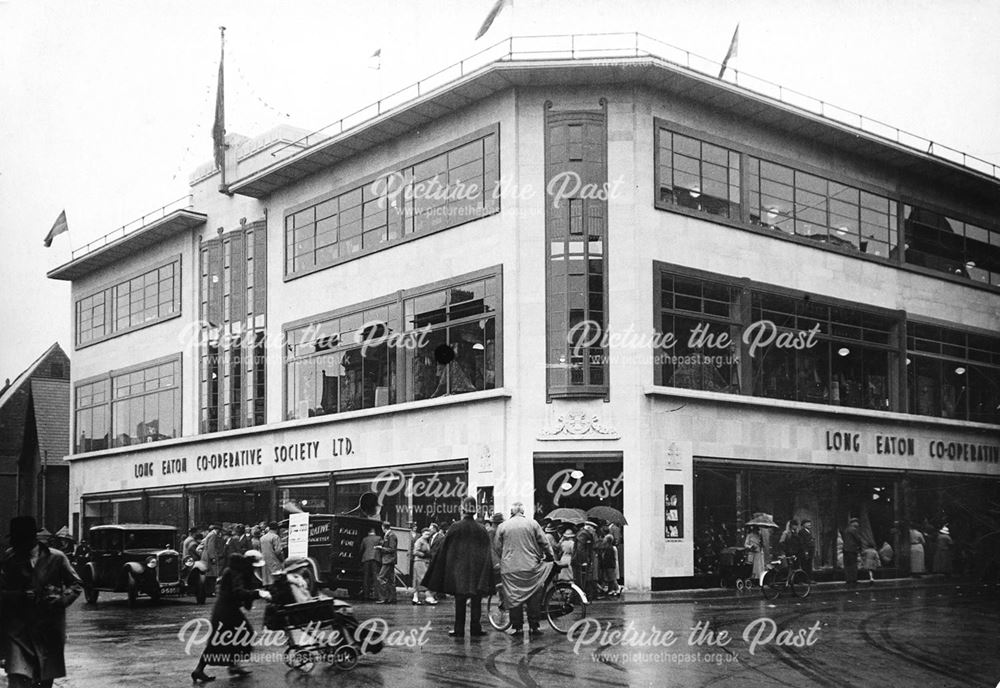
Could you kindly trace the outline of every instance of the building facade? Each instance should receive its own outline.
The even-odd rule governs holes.
[[[52,533],[69,525],[69,465],[65,458],[69,454],[70,400],[70,360],[59,344],[54,343],[12,381],[8,378],[0,391],[0,523],[7,524],[13,516],[28,515],[35,517],[37,523]]]
[[[742,544],[743,523],[757,512],[812,520],[819,545],[814,566],[836,566],[838,530],[858,515],[872,540],[893,542],[906,569],[905,522],[951,527],[954,538],[971,546],[998,526],[989,507],[1000,499],[1000,186],[997,177],[841,124],[638,50],[634,56],[557,59],[506,55],[333,135],[278,130],[256,139],[229,138],[224,186],[213,168],[195,174],[190,202],[49,273],[73,283],[74,320],[72,510],[83,530],[100,522],[256,522],[295,507],[318,512],[349,510],[365,490],[379,493],[383,513],[398,525],[451,520],[464,493],[477,494],[488,511],[521,501],[541,511],[608,504],[626,515],[623,574],[629,588],[656,589],[715,575],[720,547]]]

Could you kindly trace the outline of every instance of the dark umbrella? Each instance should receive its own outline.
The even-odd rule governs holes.
[[[587,518],[587,514],[580,509],[570,508],[557,508],[544,517],[551,520],[557,520],[574,523],[583,523]]]
[[[624,526],[628,524],[622,512],[612,507],[603,505],[599,505],[591,508],[585,514],[591,518],[597,518],[612,523]]]

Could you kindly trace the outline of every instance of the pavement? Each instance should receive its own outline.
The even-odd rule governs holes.
[[[449,639],[454,603],[450,599],[435,607],[411,605],[404,595],[396,605],[359,604],[354,608],[357,618],[387,631],[387,646],[378,654],[363,655],[355,668],[347,672],[318,660],[308,673],[289,668],[284,662],[284,646],[259,637],[248,678],[230,679],[222,666],[208,669],[218,679],[210,686],[242,688],[354,686],[397,688],[432,686],[484,688],[559,688],[563,686],[664,687],[701,686],[751,688],[778,686],[793,688],[858,686],[939,688],[996,687],[1000,677],[1000,588],[934,577],[916,580],[882,581],[847,591],[842,584],[820,584],[805,601],[784,595],[769,603],[756,591],[738,596],[731,589],[644,593],[626,592],[624,601],[600,601],[590,606],[587,619],[568,637],[544,626],[541,638],[513,637],[491,630],[485,638]],[[136,609],[129,609],[124,595],[102,594],[97,605],[75,604],[68,610],[67,676],[55,682],[61,688],[105,688],[109,686],[170,687],[193,685],[189,676],[204,646],[197,632],[212,609],[185,598],[164,600],[158,604],[142,598]],[[249,615],[257,630],[262,630],[263,607],[258,602]]]

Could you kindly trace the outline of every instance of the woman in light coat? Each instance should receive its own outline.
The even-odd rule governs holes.
[[[754,581],[759,581],[761,576],[765,570],[764,543],[758,526],[753,525],[748,527],[748,531],[744,542],[744,546],[749,552],[749,559],[752,566],[752,577]]]
[[[431,528],[425,528],[413,544],[413,590],[412,605],[423,605],[419,593],[423,591],[428,604],[436,604],[434,597],[421,583],[426,574],[431,556]]]
[[[909,530],[910,546],[910,568],[911,574],[918,576],[925,572],[925,564],[924,537],[921,531],[911,525]]]

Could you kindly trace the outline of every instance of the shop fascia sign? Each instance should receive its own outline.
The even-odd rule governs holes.
[[[846,453],[861,453],[892,456],[929,458],[935,460],[996,464],[1000,463],[1000,445],[957,441],[935,438],[915,438],[911,436],[826,429],[824,449],[831,452]]]
[[[268,464],[283,465],[318,462],[323,458],[348,456],[355,453],[356,443],[349,437],[340,436],[326,439],[245,447],[228,446],[223,443],[217,443],[195,445],[195,449],[204,451],[192,455],[151,460],[142,458],[133,462],[131,478],[148,479],[160,476],[182,476],[221,472],[231,477],[252,476],[260,475],[258,469]]]

